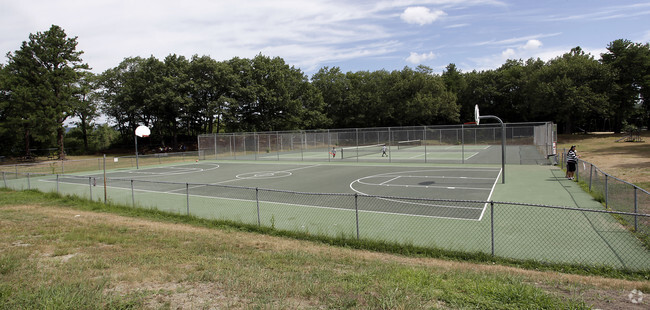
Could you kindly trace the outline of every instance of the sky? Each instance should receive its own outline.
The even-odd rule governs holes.
[[[513,0],[395,0],[389,1],[341,0],[186,0],[0,0],[0,63],[7,64],[7,53],[13,53],[33,34],[46,31],[54,24],[63,28],[68,37],[77,37],[77,50],[83,51],[82,59],[96,74],[117,66],[124,58],[153,56],[161,60],[172,53],[187,57],[207,55],[218,61],[226,61],[235,57],[252,58],[260,54],[270,57],[280,57],[289,65],[297,68],[310,77],[324,67],[338,67],[344,72],[395,70],[423,65],[441,74],[451,62],[463,72],[496,69],[508,59],[538,58],[547,61],[568,52],[577,45],[598,59],[610,42],[621,38],[642,44],[650,41],[650,1],[551,0],[547,1]]]

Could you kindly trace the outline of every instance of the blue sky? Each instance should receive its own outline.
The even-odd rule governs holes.
[[[195,54],[206,55],[220,61],[236,57],[251,58],[258,54],[281,58],[310,76],[323,67],[340,67],[343,72],[353,71],[400,70],[407,66],[414,68],[422,64],[440,74],[449,63],[454,63],[462,71],[496,69],[508,59],[540,58],[545,61],[559,56],[577,46],[599,58],[609,43],[617,39],[626,39],[641,43],[650,42],[650,1],[588,1],[584,0],[542,1],[448,0],[417,1],[413,0],[376,1],[332,0],[182,0],[133,0],[119,1],[97,0],[0,0],[0,51],[3,55],[1,63],[7,63],[6,53],[16,51],[31,33],[46,31],[53,24],[61,26],[69,37],[78,36],[78,49],[85,51],[82,57],[97,74],[116,66],[126,57],[134,56],[163,58],[171,53],[190,57]]]

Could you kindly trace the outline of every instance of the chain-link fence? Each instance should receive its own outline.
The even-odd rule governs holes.
[[[485,124],[480,126],[470,125],[401,127],[313,130],[299,131],[208,134],[198,136],[198,150],[201,159],[233,159],[279,161],[283,160],[300,161],[334,161],[338,160],[364,162],[378,162],[473,163],[501,163],[500,147],[492,147],[502,143],[502,127],[498,124]],[[549,164],[549,157],[555,154],[556,126],[548,121],[543,123],[511,123],[505,125],[506,143],[508,150],[507,163],[512,164]],[[382,157],[384,145],[387,153]]]
[[[139,165],[146,166],[175,163],[190,162],[198,160],[198,152],[192,152],[160,153],[153,154],[112,157],[70,160],[57,160],[31,163],[27,163],[0,165],[0,171],[4,172],[23,173],[67,174],[90,171],[95,171],[105,169],[109,170],[120,169],[135,169]]]
[[[647,246],[635,231],[621,225],[621,219],[647,229],[650,215],[639,210],[611,211],[489,201],[424,199],[339,193],[312,193],[208,184],[163,182],[132,179],[94,177],[56,174],[2,172],[2,186],[18,190],[37,189],[41,191],[75,195],[97,201],[108,201],[140,208],[148,208],[211,219],[224,220],[322,236],[352,238],[387,242],[473,253],[485,253],[501,257],[542,262],[574,264],[642,271],[650,270],[650,253]],[[625,190],[611,189],[610,196],[622,196]]]
[[[650,192],[635,185],[608,174],[603,171],[593,164],[583,160],[579,159],[576,168],[575,177],[578,182],[584,182],[590,193],[598,200],[603,203],[606,209],[628,213],[639,214],[637,213],[650,214]],[[634,233],[650,248],[650,222],[648,217],[641,217],[624,214],[620,214],[616,216],[619,223]],[[566,165],[566,152],[562,152],[562,168],[564,169]]]

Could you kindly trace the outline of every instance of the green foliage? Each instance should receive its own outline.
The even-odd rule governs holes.
[[[65,140],[66,150],[70,155],[89,154],[100,152],[108,149],[119,140],[119,132],[107,124],[102,124],[100,125],[95,125],[84,132],[81,127],[73,127],[66,135]]]
[[[8,61],[4,75],[7,103],[2,113],[7,117],[1,124],[22,133],[26,154],[29,154],[31,139],[47,143],[56,135],[56,143],[62,152],[64,131],[63,124],[66,119],[74,114],[74,96],[78,91],[79,83],[82,73],[89,68],[83,63],[80,57],[83,52],[75,50],[77,43],[76,38],[68,38],[63,29],[55,24],[47,31],[29,35],[29,41],[24,41],[20,49],[7,55]]]
[[[626,123],[640,127],[650,125],[650,78],[650,45],[621,40],[612,41],[600,60],[576,47],[561,56],[546,62],[539,59],[508,60],[498,69],[463,73],[452,63],[439,75],[423,65],[414,69],[343,72],[337,67],[323,67],[309,79],[302,71],[289,65],[280,57],[271,58],[260,54],[251,59],[235,58],[219,62],[207,56],[195,55],[190,59],[172,53],[163,59],[134,57],[125,58],[121,63],[97,76],[87,73],[87,65],[81,63],[82,52],[76,50],[77,38],[68,38],[61,27],[53,25],[48,31],[31,35],[16,52],[8,54],[9,62],[0,68],[0,137],[3,142],[2,154],[28,153],[30,148],[44,148],[72,146],[77,153],[92,152],[110,143],[106,141],[93,145],[94,120],[102,113],[116,126],[121,144],[132,144],[134,128],[144,124],[152,129],[151,144],[175,145],[193,140],[201,133],[255,131],[449,124],[473,120],[474,106],[478,104],[484,114],[497,115],[506,122],[551,121],[558,123],[561,132],[621,130]],[[81,130],[63,144],[63,123],[74,114],[79,120],[75,125]]]
[[[625,122],[634,114],[635,110],[642,108],[644,111],[641,115],[641,122],[650,125],[650,103],[648,100],[650,93],[650,45],[649,43],[642,44],[638,43],[634,43],[628,40],[619,39],[612,42],[607,46],[608,53],[602,54],[602,62],[607,66],[608,70],[613,76],[613,89],[610,98],[614,116],[614,120],[615,132],[620,132]]]

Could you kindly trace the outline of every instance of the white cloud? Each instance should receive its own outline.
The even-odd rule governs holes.
[[[411,52],[409,57],[406,58],[407,61],[413,64],[419,64],[427,60],[430,60],[436,58],[436,55],[432,52],[420,54],[413,52]]]
[[[509,48],[505,50],[501,53],[501,54],[504,59],[508,59],[511,58],[517,54],[514,49],[510,48]]]
[[[449,29],[458,28],[467,27],[471,25],[468,23],[462,23],[460,24],[455,24],[446,26],[443,28]]]
[[[443,63],[466,64],[467,70],[499,67],[507,58],[522,59],[537,57],[548,59],[561,55],[576,46],[604,47],[614,39],[627,38],[645,42],[650,41],[648,27],[638,27],[644,14],[649,14],[650,4],[624,5],[587,5],[588,0],[579,0],[573,10],[538,2],[525,6],[497,0],[386,0],[372,1],[326,0],[248,0],[244,1],[202,0],[173,1],[169,0],[96,0],[90,1],[68,0],[26,0],[16,1],[0,0],[0,56],[19,49],[22,41],[27,40],[30,33],[47,31],[52,24],[60,25],[70,37],[78,37],[78,49],[85,52],[81,57],[98,73],[117,65],[126,57],[134,56],[163,58],[171,53],[188,57],[196,54],[209,56],[218,61],[227,60],[234,57],[251,58],[260,53],[266,56],[283,58],[288,64],[298,66],[307,73],[324,65],[341,67],[345,70],[401,69],[404,65],[425,62],[433,67]],[[635,19],[607,19],[608,26],[585,22],[620,14],[639,17]],[[591,38],[593,33],[604,29],[613,29],[612,35],[601,39]],[[547,33],[538,33],[534,29],[542,29]]]
[[[512,46],[504,49],[500,53],[472,59],[478,66],[481,70],[494,69],[502,65],[507,59],[521,59],[525,60],[531,58],[539,58],[545,61],[549,60],[562,54],[568,52],[570,48],[562,51],[549,49],[545,50],[539,49],[543,44],[542,42],[536,39],[529,39],[525,43]]]
[[[447,15],[444,11],[436,10],[432,12],[429,8],[419,6],[417,7],[407,7],[404,11],[400,16],[401,19],[410,24],[416,24],[423,25],[430,24],[434,22],[440,18]]]
[[[555,37],[562,35],[562,33],[549,33],[547,34],[537,34],[520,37],[517,37],[506,39],[496,41],[496,40],[483,41],[472,44],[469,46],[475,46],[506,45],[516,45],[522,42],[538,41],[540,45],[541,44],[540,38]]]
[[[536,39],[531,39],[533,40],[528,40],[524,46],[520,48],[522,48],[524,50],[533,50],[537,49],[542,46],[542,42]]]

